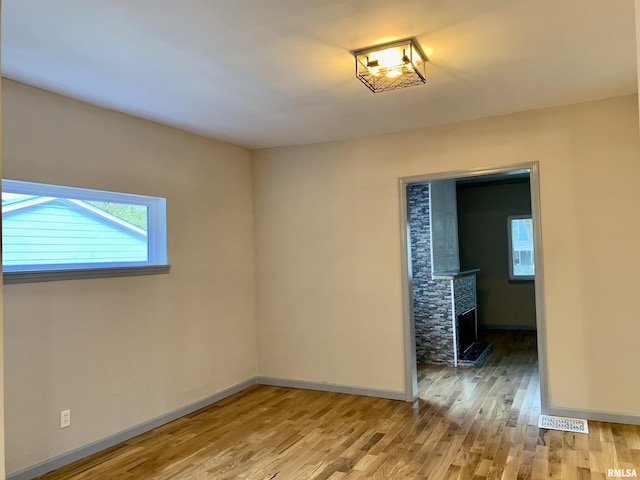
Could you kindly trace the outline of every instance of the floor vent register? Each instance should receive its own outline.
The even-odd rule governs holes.
[[[587,420],[573,418],[544,415],[540,415],[538,425],[539,428],[549,429],[588,434],[589,432]]]

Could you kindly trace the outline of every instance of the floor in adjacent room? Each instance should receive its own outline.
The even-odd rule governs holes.
[[[138,480],[223,479],[267,480],[418,479],[606,479],[608,469],[636,469],[640,474],[640,427],[589,421],[590,435],[537,429],[540,407],[535,332],[489,332],[493,349],[480,369],[419,366],[419,399],[413,403],[342,394],[263,386],[255,386],[204,409],[119,445],[41,477],[48,480],[134,479]]]

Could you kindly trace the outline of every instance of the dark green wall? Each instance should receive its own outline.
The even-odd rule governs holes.
[[[511,215],[531,214],[529,181],[521,181],[517,183],[458,185],[457,190],[460,261],[462,270],[474,268],[480,269],[477,279],[478,318],[481,327],[535,329],[535,298],[533,281],[510,281],[508,271],[508,240],[507,217]]]

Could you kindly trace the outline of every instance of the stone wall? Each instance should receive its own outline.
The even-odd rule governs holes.
[[[416,343],[417,362],[454,366],[455,362],[453,306],[451,280],[432,280],[431,247],[429,204],[429,184],[421,184],[408,186],[408,203],[413,283],[412,288]]]

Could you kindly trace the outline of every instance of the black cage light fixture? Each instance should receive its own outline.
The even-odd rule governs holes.
[[[356,77],[374,93],[397,89],[426,83],[425,65],[428,60],[426,55],[414,37],[356,50],[352,52],[355,58],[356,70]]]

